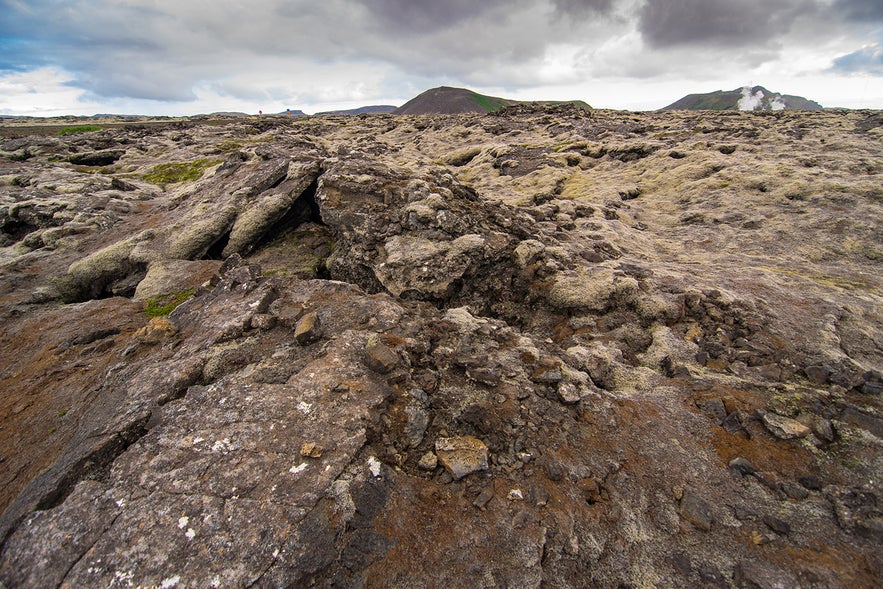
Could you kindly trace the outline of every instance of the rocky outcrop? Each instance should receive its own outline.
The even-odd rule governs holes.
[[[855,133],[865,114],[847,113],[703,118],[701,134],[688,114],[641,114],[529,108],[454,117],[326,117],[115,129],[87,138],[25,138],[1,143],[0,305],[5,327],[0,347],[1,583],[7,587],[252,586],[872,587],[880,582],[881,321],[878,264],[880,207],[874,128]],[[160,154],[164,162],[202,162],[203,177],[151,186],[147,179]],[[121,150],[103,178],[67,163],[70,154]],[[835,135],[842,148],[817,153]],[[759,170],[777,152],[776,173]]]

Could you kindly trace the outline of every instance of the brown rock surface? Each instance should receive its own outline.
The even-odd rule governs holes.
[[[115,126],[88,136],[46,137],[49,127],[4,120],[0,132],[0,580],[5,587],[208,586],[692,587],[699,586],[875,587],[881,584],[883,316],[882,127],[865,125],[872,112],[633,113],[522,105],[490,115],[195,119]],[[198,180],[149,182],[156,163],[180,162],[206,170]],[[72,155],[114,152],[99,175],[69,162]],[[140,300],[169,296],[168,317],[149,319]]]

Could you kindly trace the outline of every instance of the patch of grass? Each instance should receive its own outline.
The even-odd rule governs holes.
[[[209,168],[221,162],[221,160],[213,159],[201,158],[190,162],[176,162],[156,165],[146,174],[142,176],[144,180],[153,184],[163,186],[167,184],[188,181],[195,181],[201,178],[205,171]]]
[[[63,128],[56,132],[56,136],[63,136],[75,134],[93,132],[102,130],[102,127],[95,125],[79,125]]]
[[[195,289],[188,289],[186,290],[177,292],[148,299],[145,306],[145,314],[150,318],[165,316],[169,315],[176,307],[195,294]]]
[[[474,92],[469,94],[468,98],[489,112],[495,112],[506,106],[507,102],[501,99],[483,95]]]

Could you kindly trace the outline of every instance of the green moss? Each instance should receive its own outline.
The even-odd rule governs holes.
[[[146,174],[142,176],[144,180],[153,184],[163,186],[167,184],[188,181],[195,181],[201,178],[205,171],[209,168],[221,162],[222,160],[201,158],[190,162],[176,162],[156,165]]]
[[[94,125],[80,125],[63,128],[56,132],[56,136],[64,136],[74,134],[92,132],[98,131],[102,130],[102,127]]]
[[[183,291],[155,297],[147,300],[145,308],[145,314],[150,318],[165,316],[169,315],[176,307],[195,294],[195,289],[188,289]]]
[[[235,140],[229,140],[221,142],[217,145],[213,151],[215,153],[232,153],[237,151],[241,149],[245,146],[244,142],[239,141]]]

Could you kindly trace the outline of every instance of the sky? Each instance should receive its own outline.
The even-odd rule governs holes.
[[[308,113],[376,104],[400,105],[426,89],[442,85],[464,87],[495,96],[526,100],[583,100],[597,108],[647,110],[660,108],[688,94],[761,85],[775,92],[805,96],[827,107],[883,108],[883,0],[0,0],[0,114],[42,116],[106,114],[188,115],[224,111],[272,113],[296,108]]]

